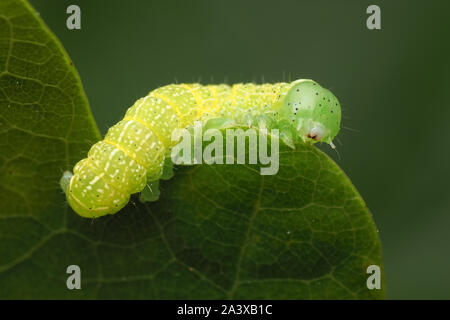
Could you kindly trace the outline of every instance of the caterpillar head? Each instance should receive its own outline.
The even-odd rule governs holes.
[[[322,87],[317,83],[311,80],[297,80],[292,83],[283,101],[282,109],[282,113],[294,126],[299,137],[304,141],[309,141],[314,143],[319,141],[329,143],[334,149],[334,145],[332,141],[337,134],[340,128],[341,116],[341,109],[338,101],[331,91]]]

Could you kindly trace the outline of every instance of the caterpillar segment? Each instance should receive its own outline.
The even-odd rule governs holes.
[[[266,127],[268,129],[279,129],[281,139],[292,148],[297,142],[312,143],[319,141],[327,143],[334,147],[332,141],[339,131],[341,118],[340,104],[332,93],[311,80],[297,80],[290,83],[281,83],[257,85],[252,83],[229,85],[171,84],[151,91],[147,96],[137,100],[127,111],[123,119],[109,129],[103,140],[94,144],[89,151],[87,157],[76,164],[73,173],[66,171],[59,182],[72,209],[81,216],[93,218],[116,213],[128,203],[131,194],[140,192],[150,183],[157,181],[161,178],[166,155],[177,142],[171,139],[174,129],[191,128],[197,120],[209,127],[223,128],[224,124],[231,126]]]

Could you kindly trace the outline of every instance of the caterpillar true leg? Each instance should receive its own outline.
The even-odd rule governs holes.
[[[339,131],[341,119],[341,110],[339,102],[333,94],[312,80],[297,80],[290,83],[281,83],[257,85],[252,83],[245,84],[227,85],[174,84],[165,86],[152,91],[147,96],[136,101],[134,105],[128,109],[123,120],[109,129],[103,141],[96,142],[89,151],[87,157],[76,164],[72,173],[64,171],[60,184],[72,208],[81,216],[93,218],[117,212],[128,203],[131,194],[143,191],[141,197],[156,200],[159,195],[158,185],[161,178],[169,179],[173,174],[165,160],[176,143],[171,138],[174,130],[190,128],[198,121],[203,124],[204,129],[223,129],[235,127],[278,130],[283,142],[293,148],[296,143],[314,143],[320,141],[334,146],[332,141]]]

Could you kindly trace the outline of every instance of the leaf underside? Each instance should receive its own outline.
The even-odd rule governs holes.
[[[69,169],[84,156],[92,143],[100,139],[78,76],[70,60],[58,42],[25,1],[1,0],[0,5],[0,298],[27,298],[88,299],[93,298],[192,299],[196,298],[265,299],[337,299],[384,298],[384,290],[367,290],[367,265],[381,265],[381,250],[376,228],[365,204],[344,173],[324,154],[314,147],[299,145],[295,150],[283,149],[280,156],[280,169],[276,176],[261,176],[257,165],[206,165],[175,168],[175,177],[168,181],[160,181],[161,194],[158,202],[141,204],[137,196],[118,214],[94,220],[80,218],[67,205],[57,183],[64,169]],[[82,290],[68,290],[66,286],[66,267],[79,264],[82,274]]]

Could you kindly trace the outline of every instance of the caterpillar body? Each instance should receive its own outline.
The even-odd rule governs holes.
[[[263,121],[267,129],[277,128],[280,133],[280,137],[287,145],[294,146],[295,142],[313,143],[319,141],[326,142],[334,148],[332,141],[339,131],[341,119],[340,105],[333,93],[311,80],[302,79],[289,83],[261,84],[211,85],[189,84],[171,84],[152,91],[145,97],[138,100],[127,111],[124,118],[108,130],[105,138],[92,146],[87,157],[76,164],[72,173],[65,172],[60,182],[70,206],[81,216],[93,218],[116,213],[128,203],[131,194],[141,192],[147,184],[160,179],[166,154],[177,142],[171,139],[172,132],[176,129],[189,128],[196,120],[220,128],[226,123],[230,127],[230,122],[237,126],[259,127]]]

